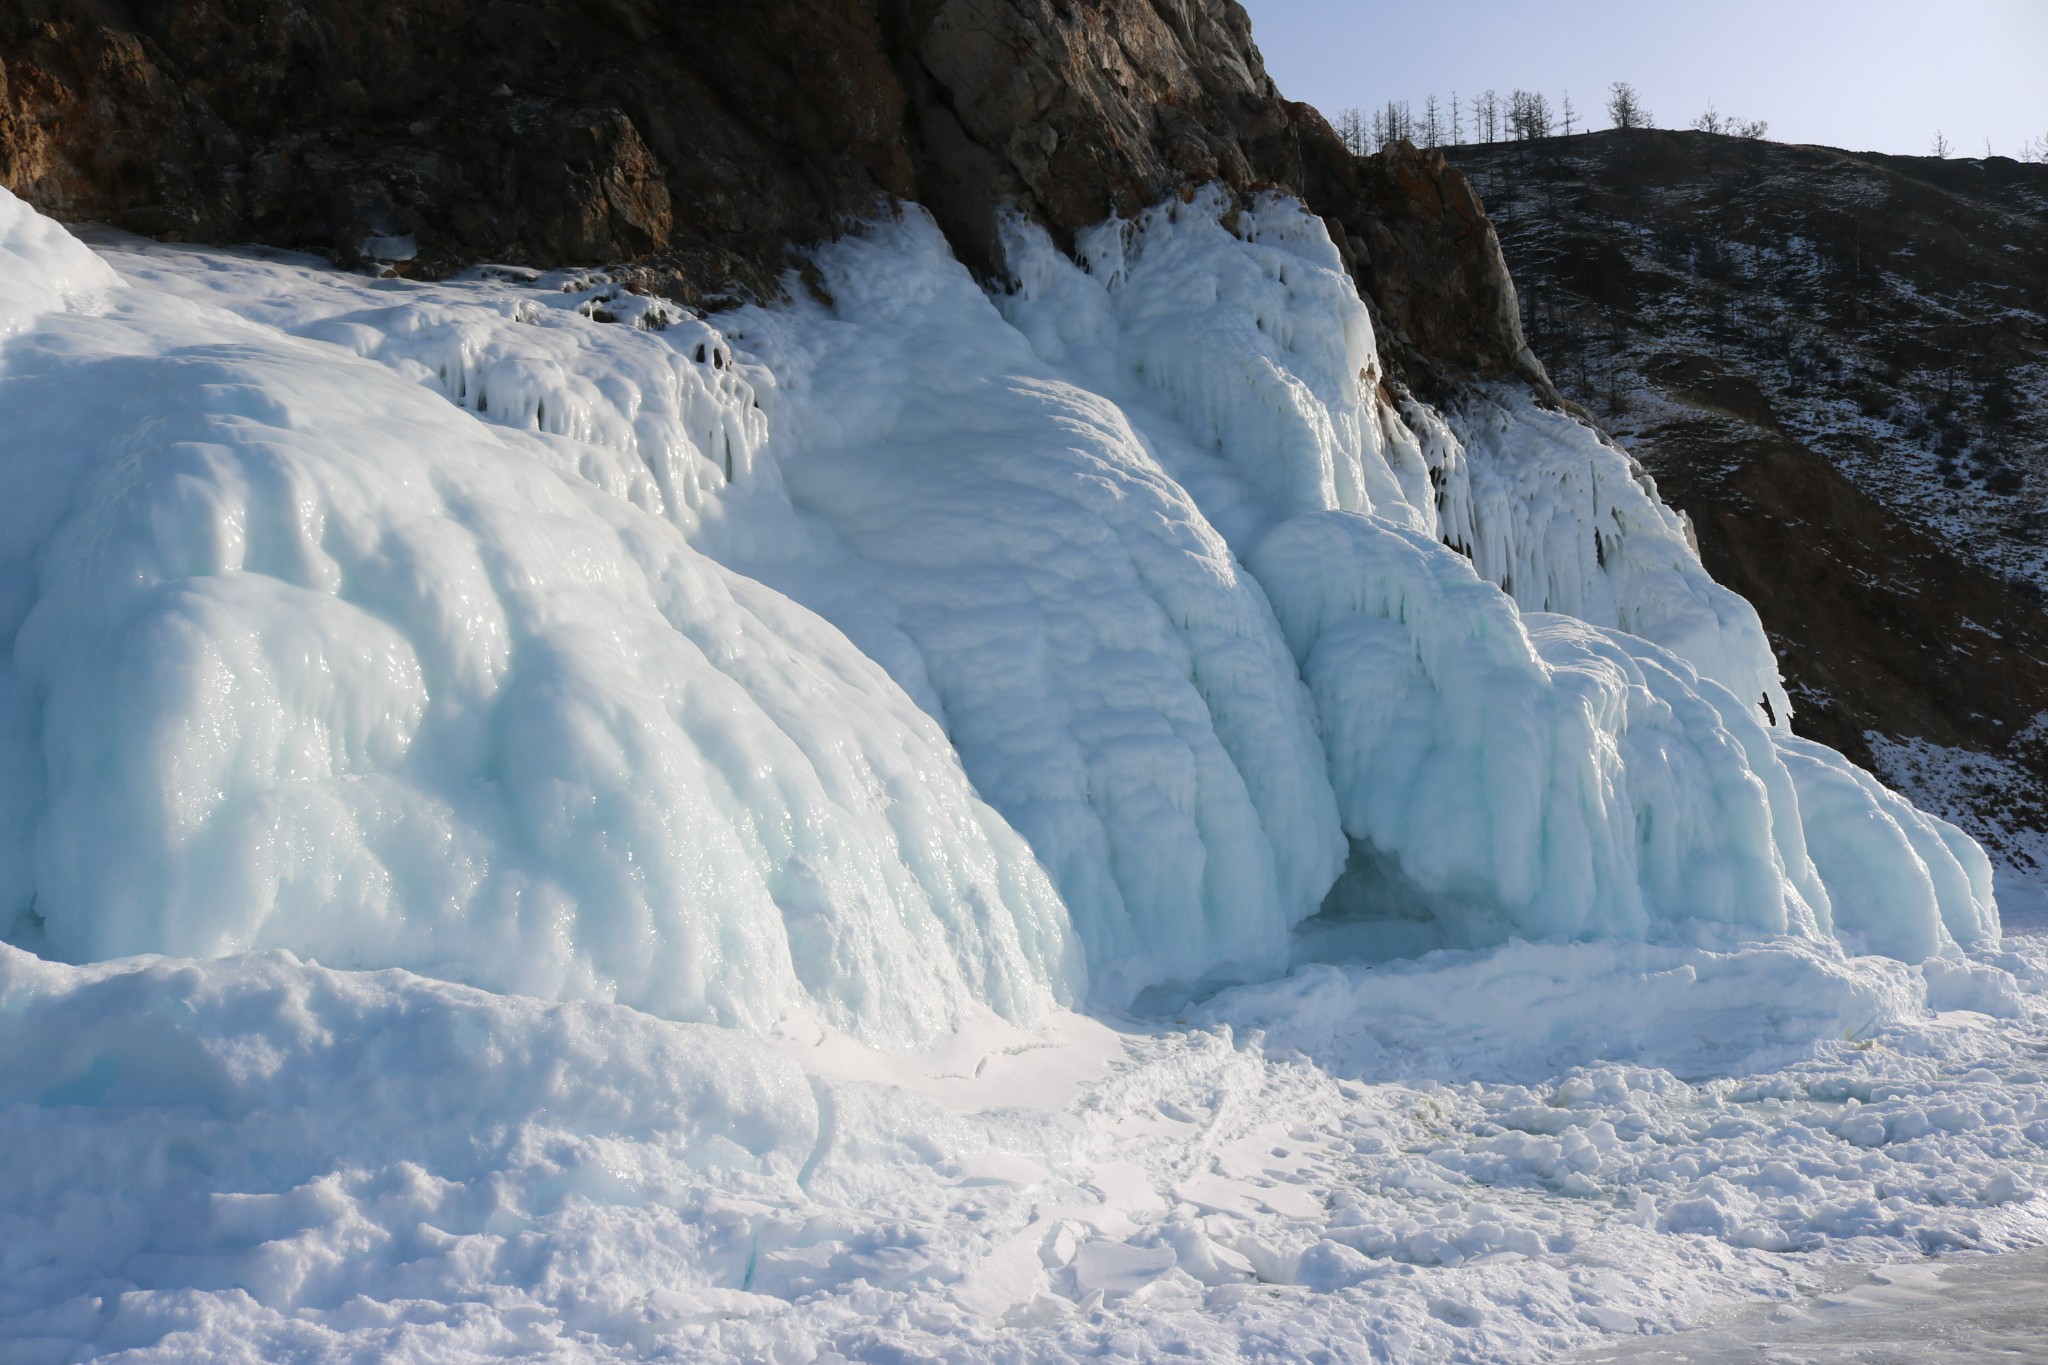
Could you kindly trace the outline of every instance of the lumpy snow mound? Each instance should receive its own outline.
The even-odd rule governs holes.
[[[987,1029],[927,1059],[889,1064],[831,1037],[773,1043],[610,1005],[500,996],[398,972],[339,972],[277,953],[65,967],[0,946],[0,1358],[31,1365],[114,1355],[148,1361],[398,1361],[1310,1359],[1387,1362],[1558,1360],[1578,1345],[1709,1320],[1730,1300],[1794,1301],[1825,1284],[1834,1261],[2009,1248],[2048,1241],[2047,963],[2036,945],[1999,966],[1855,968],[1796,945],[1731,954],[1629,945],[1526,945],[1371,969],[1314,968],[1295,981],[1217,996],[1195,1029],[1117,1031],[1069,1014],[1038,1036]]]
[[[1983,853],[1831,752],[1799,739],[1754,611],[1705,577],[1675,513],[1590,429],[1501,388],[1439,413],[1397,389],[1320,223],[1278,198],[1245,209],[1212,192],[1083,234],[1073,260],[1019,221],[1000,289],[977,285],[917,209],[825,248],[793,301],[704,318],[591,273],[486,267],[440,285],[353,277],[294,256],[78,238],[0,196],[0,1106],[0,1357],[50,1361],[133,1348],[162,1357],[1073,1356],[1156,1351],[1515,1359],[1681,1318],[1782,1275],[1765,1252],[2009,1246],[2041,1238],[2043,966],[2033,949],[2003,950]]]

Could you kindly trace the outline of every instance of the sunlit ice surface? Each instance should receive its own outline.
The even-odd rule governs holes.
[[[1989,864],[1971,841],[1787,728],[1789,708],[1753,610],[1709,581],[1653,487],[1593,431],[1503,388],[1436,410],[1384,375],[1369,321],[1317,221],[1278,198],[1245,209],[1211,193],[1084,234],[1071,258],[1017,222],[1005,279],[976,283],[914,207],[818,253],[819,290],[705,318],[587,272],[487,268],[439,285],[363,278],[291,256],[76,238],[12,200],[0,201],[0,452],[12,496],[0,520],[0,921],[0,1121],[9,1124],[0,1303],[10,1356],[822,1357],[1161,1354],[1530,1359],[1825,1287],[1833,1264],[2041,1242],[2046,967],[2036,939],[2001,939]]]

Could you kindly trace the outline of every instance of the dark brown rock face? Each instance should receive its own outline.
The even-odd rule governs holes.
[[[1467,372],[1490,376],[1516,372],[1550,397],[1549,381],[1535,357],[1523,344],[1517,297],[1495,231],[1469,181],[1446,166],[1442,152],[1421,152],[1401,142],[1359,162],[1359,188],[1343,221],[1363,238],[1352,238],[1353,273],[1375,303],[1396,344],[1440,366],[1446,378]]]
[[[1328,218],[1359,279],[1400,337],[1417,378],[1529,369],[1498,243],[1468,186],[1438,158],[1405,150],[1356,160],[1314,110],[1279,97],[1235,0],[754,0],[413,0],[373,6],[342,0],[0,0],[0,182],[58,218],[106,220],[142,233],[215,243],[249,240],[329,252],[344,262],[417,253],[397,268],[429,274],[487,258],[547,264],[643,262],[689,301],[774,292],[790,246],[819,241],[894,198],[926,204],[970,266],[993,272],[996,208],[1016,204],[1062,238],[1115,212],[1132,213],[1196,183],[1292,190]]]
[[[917,185],[903,131],[904,97],[866,10],[825,0],[743,5],[435,0],[360,6],[346,0],[73,4],[12,0],[0,5],[0,181],[59,218],[98,218],[145,233],[206,241],[257,240],[359,258],[366,238],[414,237],[423,271],[487,258],[587,264],[666,255],[699,297],[772,282],[782,241],[814,239],[882,194],[911,194]]]

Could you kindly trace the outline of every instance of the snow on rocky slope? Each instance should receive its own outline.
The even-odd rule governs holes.
[[[798,302],[701,317],[594,276],[487,268],[436,286],[350,276],[299,257],[75,238],[0,197],[0,459],[12,496],[0,528],[8,648],[1,677],[0,1119],[17,1160],[0,1186],[0,1326],[25,1360],[136,1348],[158,1356],[1008,1355],[1276,1351],[1499,1357],[1680,1319],[1718,1296],[1786,1281],[1765,1253],[2015,1245],[2040,1235],[2042,959],[2002,940],[1976,844],[1786,728],[1789,709],[1754,611],[1706,578],[1673,515],[1596,434],[1502,386],[1438,413],[1385,380],[1368,317],[1319,221],[1288,201],[1204,194],[1083,234],[1074,263],[1025,223],[1007,229],[1008,290],[985,294],[916,208],[822,249]]]
[[[1530,336],[1564,395],[1584,404],[1655,474],[1666,497],[1691,517],[1709,571],[1753,601],[1771,635],[1799,710],[1798,732],[1833,746],[1982,840],[2000,867],[2003,900],[2040,900],[2048,881],[2048,364],[2048,167],[1997,158],[1897,157],[1702,133],[1638,129],[1448,150],[1485,198],[1519,287]]]

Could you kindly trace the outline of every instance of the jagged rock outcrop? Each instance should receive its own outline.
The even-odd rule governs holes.
[[[1547,398],[1555,395],[1536,356],[1524,346],[1517,297],[1494,228],[1469,181],[1447,166],[1441,151],[1419,151],[1403,141],[1357,163],[1358,187],[1342,220],[1355,235],[1349,241],[1354,276],[1374,302],[1396,345],[1439,366],[1438,384],[1462,372],[1494,376],[1516,372]]]
[[[417,0],[371,7],[330,0],[174,0],[160,5],[0,0],[0,182],[59,218],[104,220],[144,234],[211,242],[258,240],[429,275],[486,258],[551,264],[641,262],[661,288],[695,302],[774,291],[791,247],[820,240],[891,199],[915,199],[934,211],[964,261],[992,270],[997,206],[1014,203],[1064,238],[1078,228],[1204,182],[1295,191],[1325,217],[1419,383],[1465,374],[1533,373],[1494,235],[1468,185],[1436,156],[1406,149],[1357,160],[1313,109],[1284,100],[1264,70],[1244,10],[1232,0],[781,0],[737,6],[694,0]]]

